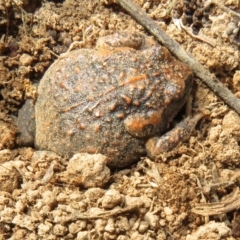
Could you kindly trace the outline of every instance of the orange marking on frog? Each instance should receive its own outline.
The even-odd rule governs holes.
[[[135,136],[143,136],[145,135],[144,131],[147,126],[151,126],[154,128],[158,127],[162,122],[162,112],[161,110],[156,112],[151,112],[146,115],[146,117],[141,116],[143,115],[136,114],[132,116],[127,117],[124,121],[124,125],[127,131],[131,134]]]
[[[137,82],[143,80],[147,79],[147,75],[146,74],[142,74],[142,75],[135,76],[130,78],[125,81],[122,81],[119,85],[119,86],[123,86],[128,84],[132,84]]]
[[[111,49],[103,48],[97,50],[99,51],[96,51],[95,56],[109,56],[113,54],[113,52],[122,52],[122,51],[124,52],[128,50],[130,50],[131,52],[132,48],[126,47],[116,47],[118,48]]]

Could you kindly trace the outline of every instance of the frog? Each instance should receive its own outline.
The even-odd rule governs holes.
[[[193,74],[189,66],[175,58],[169,51],[152,37],[138,32],[122,32],[100,37],[97,41],[96,46],[92,49],[79,49],[67,52],[59,57],[48,69],[39,83],[36,103],[29,103],[19,111],[19,133],[26,132],[26,126],[36,149],[53,151],[61,156],[69,158],[75,154],[83,152],[92,154],[100,153],[106,156],[107,165],[113,168],[123,168],[136,162],[142,157],[147,155],[151,158],[155,158],[162,151],[159,147],[159,139],[169,125],[185,104],[193,83]],[[31,115],[30,119],[35,125],[31,124],[26,120],[27,112]],[[23,133],[22,139],[26,138]]]

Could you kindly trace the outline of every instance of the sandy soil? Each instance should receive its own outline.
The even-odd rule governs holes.
[[[205,117],[199,123],[189,140],[154,162],[146,157],[130,168],[119,171],[109,171],[104,164],[104,156],[96,155],[97,163],[90,160],[86,166],[81,163],[83,155],[78,155],[73,159],[64,159],[53,153],[20,146],[15,121],[20,108],[28,98],[36,99],[36,87],[46,70],[60,54],[66,52],[71,44],[77,40],[76,48],[92,48],[100,36],[123,31],[138,31],[148,35],[138,23],[116,4],[108,5],[96,0],[74,0],[56,1],[36,0],[32,1],[24,0],[0,0],[0,141],[0,239],[127,239],[185,239],[189,240],[204,239],[240,239],[239,193],[240,157],[240,117],[206,87],[196,77],[192,93],[194,113],[205,109]],[[155,20],[173,38],[177,41],[200,62],[219,78],[236,96],[240,97],[239,32],[239,18],[215,5],[210,8],[209,20],[205,22],[199,32],[216,42],[214,47],[205,42],[195,39],[184,31],[177,28],[166,13],[171,1],[163,0],[146,1],[140,0],[136,3]],[[237,0],[220,1],[229,9],[238,12],[240,8]],[[215,203],[212,208],[207,205],[198,207],[198,203]]]

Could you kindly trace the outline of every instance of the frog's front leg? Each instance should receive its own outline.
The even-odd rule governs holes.
[[[175,148],[178,144],[185,141],[189,139],[192,131],[195,127],[199,120],[203,117],[203,113],[198,113],[200,114],[197,114],[193,117],[188,117],[183,120],[183,121],[176,125],[176,127],[162,136],[160,137],[155,137],[151,138],[147,141],[145,146],[147,151],[148,156],[153,159],[156,159],[160,154],[168,152]]]

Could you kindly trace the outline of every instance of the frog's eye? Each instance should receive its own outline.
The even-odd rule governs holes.
[[[144,114],[138,113],[129,115],[124,121],[124,125],[126,130],[132,135],[136,137],[147,137],[152,136],[157,133],[161,131],[165,128],[165,122],[163,118],[163,112],[164,111],[161,110],[157,111],[151,111],[146,114]]]

